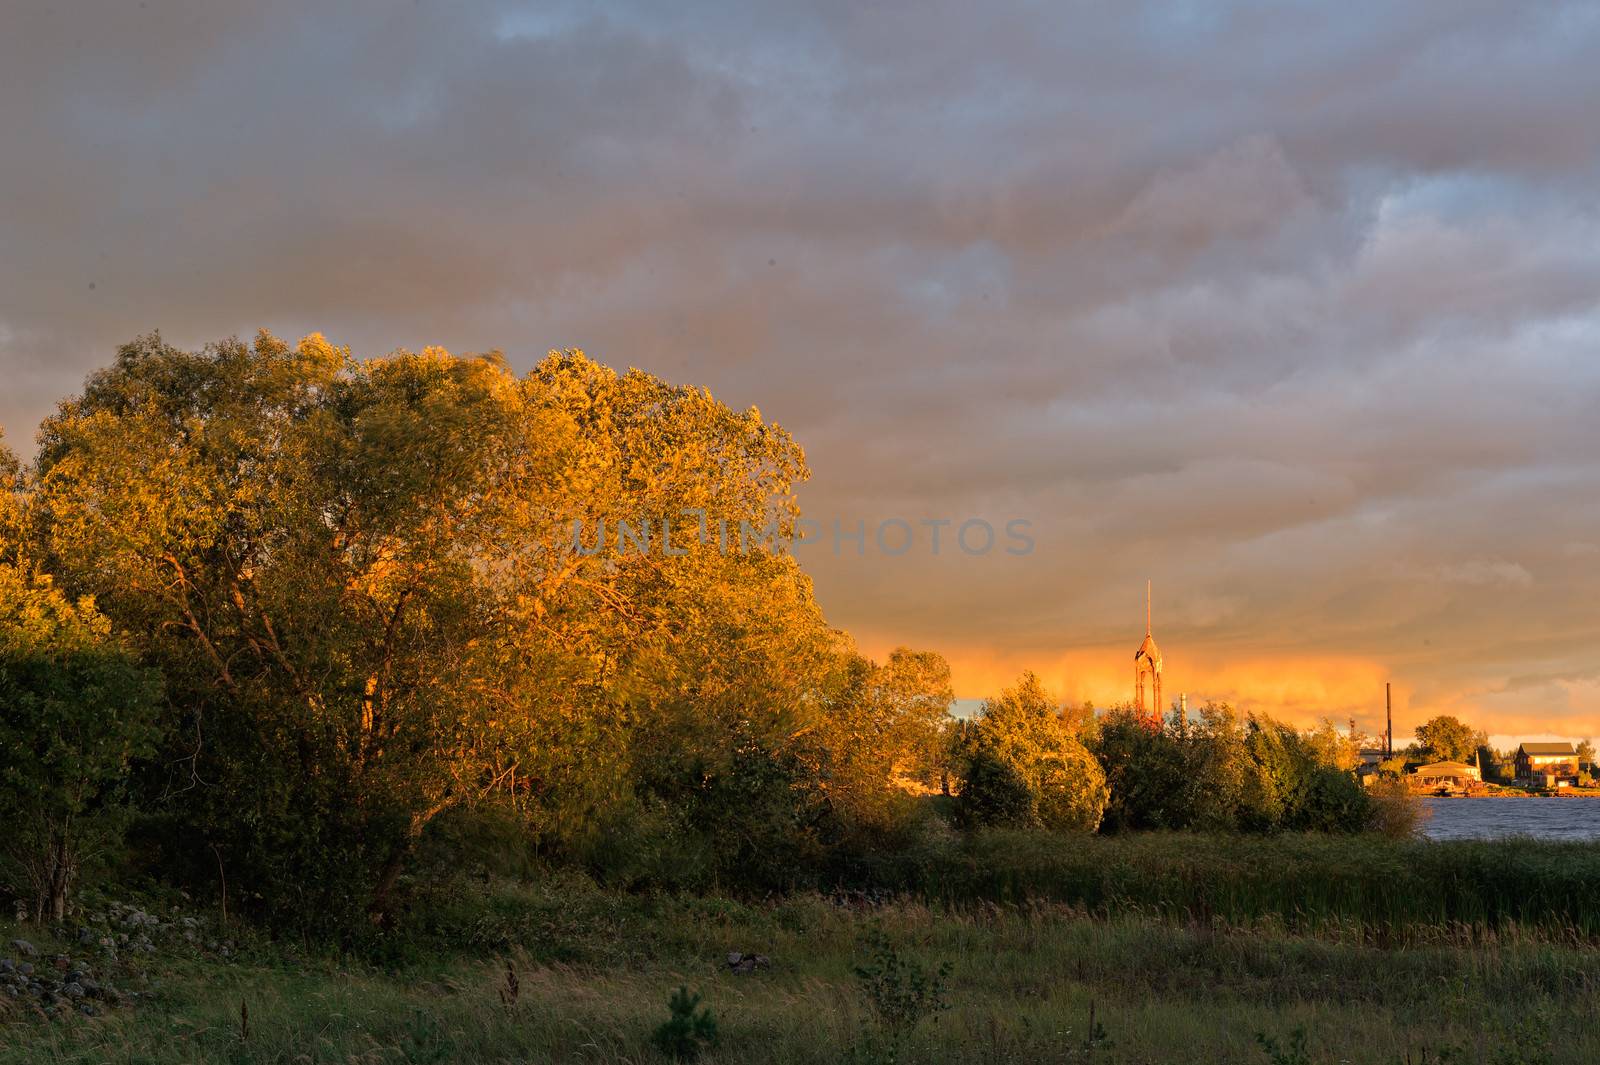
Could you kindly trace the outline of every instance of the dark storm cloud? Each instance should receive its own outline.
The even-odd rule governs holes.
[[[1080,694],[1121,698],[1121,657],[1100,670],[1069,650],[1115,643],[1137,626],[1138,582],[1156,577],[1170,658],[1190,670],[1182,688],[1343,715],[1386,670],[1397,671],[1426,703],[1600,730],[1589,604],[1600,590],[1600,422],[1600,196],[1598,13],[1580,4],[751,5],[747,4],[121,4],[92,9],[10,0],[0,39],[0,418],[15,443],[121,341],[154,326],[185,345],[266,326],[289,336],[317,328],[365,353],[428,343],[507,350],[524,367],[548,346],[574,345],[760,406],[805,442],[816,474],[803,499],[818,518],[1030,517],[1039,548],[1024,560],[817,558],[810,563],[830,616],[874,642],[899,637],[950,651],[965,694],[980,694],[1018,661],[1077,671]],[[1272,669],[1329,672],[1316,686],[1280,684]]]

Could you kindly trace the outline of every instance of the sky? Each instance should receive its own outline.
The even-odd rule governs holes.
[[[1305,724],[1324,716],[1379,729],[1385,680],[1394,682],[1397,738],[1434,713],[1456,713],[1501,738],[1600,735],[1600,119],[1600,10],[1588,4],[1447,2],[1064,4],[694,2],[628,4],[127,2],[90,9],[33,0],[0,0],[0,427],[24,454],[39,419],[128,339],[155,328],[184,347],[267,328],[290,339],[316,330],[368,357],[398,348],[501,349],[519,371],[558,346],[710,389],[735,407],[756,405],[804,444],[813,473],[800,502],[825,535],[802,555],[827,615],[876,656],[901,643],[946,654],[962,699],[980,699],[1032,668],[1064,700],[1128,700],[1149,579],[1168,696],[1222,700]],[[997,544],[971,555],[950,541],[963,522],[988,522]],[[832,522],[868,540],[830,545]]]

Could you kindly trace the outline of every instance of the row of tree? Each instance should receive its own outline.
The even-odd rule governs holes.
[[[957,810],[968,824],[1006,824],[1111,831],[1151,829],[1218,831],[1361,830],[1371,824],[1375,811],[1371,798],[1349,770],[1355,762],[1348,737],[1326,724],[1308,734],[1261,716],[1242,717],[1227,705],[1206,704],[1193,721],[1175,707],[1165,721],[1153,724],[1128,706],[1097,715],[1091,708],[1058,711],[1034,675],[1026,674],[1018,685],[986,703],[974,721],[957,723],[950,732],[950,761],[960,777]]]
[[[434,349],[364,361],[314,335],[293,346],[265,334],[189,352],[142,337],[43,424],[36,459],[25,469],[0,446],[0,798],[10,878],[24,883],[41,915],[59,917],[82,864],[130,832],[142,862],[175,882],[234,891],[233,906],[299,926],[385,920],[430,839],[493,821],[542,854],[584,860],[620,879],[662,877],[667,865],[708,881],[781,886],[821,866],[831,850],[889,839],[908,822],[913,784],[950,783],[967,823],[1027,823],[1052,827],[1352,827],[1328,810],[1349,798],[1307,738],[1266,722],[1240,722],[1222,708],[1151,733],[1124,716],[1063,718],[1029,677],[966,725],[951,725],[949,669],[937,654],[904,650],[872,663],[824,621],[805,575],[780,545],[798,518],[792,488],[807,472],[799,444],[760,416],[638,371],[620,375],[574,351],[556,352],[519,378],[494,354],[462,358]],[[595,550],[572,530],[674,522],[671,550]]]

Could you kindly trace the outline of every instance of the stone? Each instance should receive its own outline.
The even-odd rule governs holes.
[[[759,954],[747,954],[740,952],[730,952],[727,957],[728,968],[733,972],[742,974],[751,973],[761,969],[770,968],[770,960],[767,956]]]
[[[10,948],[19,954],[26,957],[38,956],[39,951],[35,946],[29,942],[23,939],[18,938],[10,941]]]

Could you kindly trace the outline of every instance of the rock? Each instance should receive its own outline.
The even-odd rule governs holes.
[[[97,1015],[98,1011],[94,1005],[88,1002],[80,1002],[78,1008],[84,1015],[92,1017]]]
[[[35,946],[29,942],[23,939],[18,938],[10,941],[10,948],[19,954],[26,957],[38,956],[39,951]]]
[[[11,958],[0,958],[0,973],[7,974],[15,972],[16,968],[16,964]]]
[[[24,976],[32,976],[35,970],[33,964],[29,962],[23,962],[18,965],[17,970]]]
[[[81,926],[78,931],[77,940],[80,945],[92,945],[96,938],[93,930],[87,926]]]
[[[770,968],[770,960],[767,956],[758,954],[747,954],[740,952],[730,952],[727,957],[728,968],[733,972],[742,974],[754,972],[760,969]]]

